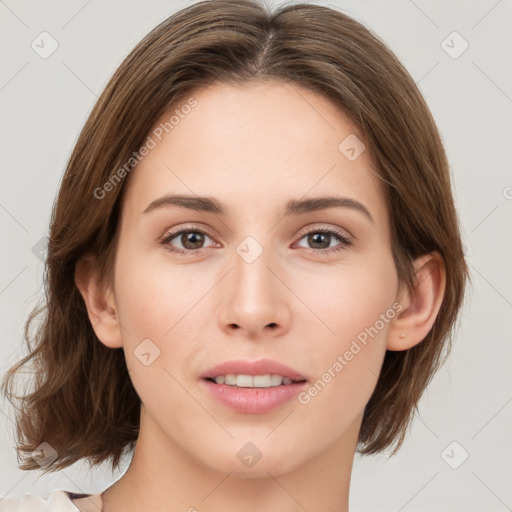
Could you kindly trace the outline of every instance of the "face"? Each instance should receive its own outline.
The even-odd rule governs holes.
[[[373,392],[384,356],[389,322],[396,312],[398,281],[391,250],[389,219],[382,188],[364,151],[355,159],[361,147],[354,126],[328,100],[295,84],[269,82],[240,87],[216,84],[193,94],[194,108],[182,108],[171,129],[160,128],[180,106],[175,106],[154,125],[151,148],[130,175],[122,205],[113,294],[127,364],[134,386],[142,402],[141,434],[161,453],[178,452],[212,469],[243,475],[279,474],[302,465],[338,443],[355,442],[365,405]],[[232,360],[255,361],[265,359],[279,362],[292,369],[302,382],[264,389],[241,388],[209,382],[202,376],[215,366]],[[291,208],[291,201],[300,202],[333,196],[340,204],[311,202]],[[222,210],[186,208],[209,205],[197,197],[211,198]],[[262,454],[254,469],[244,462],[247,454]],[[179,195],[197,200],[180,202],[161,199]],[[263,368],[253,374],[283,374]],[[242,368],[233,374],[249,374],[249,370]]]

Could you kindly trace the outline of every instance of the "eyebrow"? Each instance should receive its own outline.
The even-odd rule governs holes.
[[[373,223],[375,222],[368,209],[361,203],[353,199],[341,196],[323,196],[314,198],[295,200],[290,200],[287,202],[283,212],[283,216],[298,215],[329,208],[339,207],[352,209],[363,214]],[[175,206],[196,211],[211,213],[218,215],[227,215],[228,211],[220,202],[213,198],[188,195],[166,195],[151,202],[142,213],[148,213],[156,209]]]

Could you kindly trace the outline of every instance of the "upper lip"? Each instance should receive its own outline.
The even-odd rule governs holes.
[[[261,359],[256,361],[242,360],[232,360],[221,363],[209,369],[202,374],[200,378],[214,378],[221,375],[235,374],[236,375],[259,375],[274,374],[289,378],[295,381],[307,380],[300,373],[284,364],[274,360],[266,359]]]

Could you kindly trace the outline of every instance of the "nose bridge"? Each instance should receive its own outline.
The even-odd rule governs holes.
[[[234,257],[234,278],[237,285],[236,289],[248,296],[254,296],[261,295],[260,300],[265,296],[269,296],[273,295],[271,279],[272,274],[269,269],[275,259],[272,254],[272,249],[267,238],[265,245],[261,244],[252,236],[247,236],[236,248],[236,254]],[[266,300],[270,297],[265,297]]]

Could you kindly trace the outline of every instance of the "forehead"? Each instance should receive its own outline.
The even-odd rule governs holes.
[[[157,121],[148,135],[152,141],[152,148],[131,173],[126,198],[127,208],[135,213],[143,211],[146,206],[157,197],[168,193],[213,196],[226,205],[229,214],[231,203],[260,209],[292,199],[329,193],[352,197],[370,205],[377,217],[385,214],[382,185],[373,170],[364,145],[362,136],[344,112],[323,96],[306,89],[295,83],[269,81],[240,86],[216,83],[208,87],[194,91],[190,96],[168,110]]]

